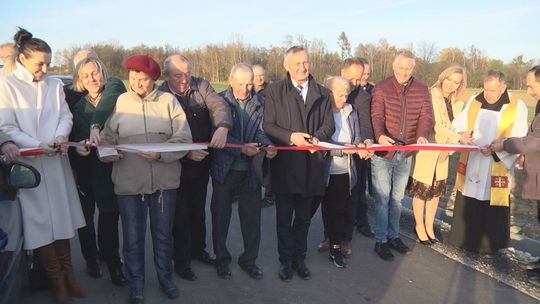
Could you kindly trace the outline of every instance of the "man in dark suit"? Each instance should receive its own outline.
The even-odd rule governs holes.
[[[371,96],[372,95],[372,91],[375,85],[369,82],[370,72],[370,64],[366,58],[360,57],[359,60],[363,63],[364,67],[364,71],[362,77],[360,81],[360,87]]]
[[[329,100],[329,93],[327,89],[317,84],[309,73],[310,65],[308,53],[305,48],[296,46],[291,48],[285,53],[284,66],[287,71],[287,75],[285,79],[269,84],[266,89],[266,95],[263,128],[270,139],[277,145],[307,146],[311,144],[329,140],[335,130],[331,104]],[[271,161],[271,182],[272,188],[276,195],[276,209],[279,259],[281,263],[279,274],[280,280],[287,281],[292,280],[293,268],[302,279],[309,279],[311,275],[304,262],[307,248],[307,238],[310,222],[310,210],[315,197],[324,195],[325,183],[323,176],[324,164],[324,151],[282,151]]]
[[[518,160],[525,169],[526,176],[525,183],[522,188],[523,190],[522,197],[526,199],[532,199],[537,200],[537,216],[540,224],[540,184],[537,180],[537,177],[540,173],[540,114],[540,64],[530,69],[527,75],[526,81],[527,87],[527,92],[533,97],[538,100],[536,106],[535,115],[536,115],[526,136],[521,138],[515,137],[495,140],[492,144],[492,150],[496,152],[505,151],[509,153],[523,155]],[[534,285],[540,286],[540,267],[538,267],[527,271],[528,281]]]
[[[347,102],[353,105],[358,112],[361,137],[366,139],[364,143],[369,145],[373,143],[374,138],[371,120],[371,96],[361,85],[366,72],[363,58],[349,58],[343,62],[340,73],[344,77],[350,81],[352,90],[347,99]],[[368,204],[366,194],[367,179],[371,171],[369,167],[369,159],[362,159],[355,155],[355,163],[357,167],[358,177],[357,195],[356,226],[359,232],[365,236],[371,238],[374,236],[368,221]],[[346,237],[349,241],[346,241],[343,245],[344,256],[350,255],[350,241],[352,238],[352,231],[354,227],[354,222],[346,230],[351,234]]]

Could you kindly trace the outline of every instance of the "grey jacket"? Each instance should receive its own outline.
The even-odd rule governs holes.
[[[532,122],[526,137],[512,137],[504,141],[504,150],[509,153],[516,154],[522,154],[525,156],[524,167],[526,175],[525,183],[522,188],[523,190],[522,194],[523,198],[540,200],[540,179],[538,178],[540,174],[540,114],[537,114]]]
[[[165,80],[159,88],[160,91],[172,93],[177,98],[186,114],[191,129],[194,142],[203,141],[208,141],[211,139],[212,127],[216,128],[222,126],[230,129],[232,125],[232,118],[228,106],[223,97],[217,94],[209,82],[205,79],[192,76],[189,90],[182,96],[176,94],[170,90],[169,85]],[[206,116],[210,119],[211,125],[207,124],[205,120]]]

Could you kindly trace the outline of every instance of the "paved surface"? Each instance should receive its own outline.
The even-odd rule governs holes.
[[[305,281],[296,276],[288,283],[281,282],[278,277],[277,243],[275,225],[275,207],[262,209],[262,239],[258,263],[266,273],[264,280],[252,280],[234,262],[242,250],[242,240],[235,206],[229,237],[229,247],[233,255],[232,280],[222,280],[217,276],[214,268],[195,261],[192,266],[199,279],[195,282],[188,282],[175,275],[174,280],[180,290],[181,296],[175,300],[168,300],[159,290],[153,264],[150,239],[147,235],[146,282],[145,303],[402,303],[539,303],[534,299],[509,286],[450,259],[430,248],[423,246],[404,237],[404,241],[414,249],[406,256],[396,253],[395,261],[389,262],[381,260],[373,251],[374,241],[355,232],[352,249],[353,253],[348,261],[349,265],[346,269],[337,269],[329,261],[326,253],[317,253],[316,248],[318,243],[322,238],[322,226],[320,214],[316,215],[311,225],[308,243],[308,256],[306,262],[312,273],[312,280]],[[85,288],[87,293],[87,299],[74,299],[73,303],[128,303],[128,287],[114,287],[110,281],[106,268],[103,264],[104,277],[100,279],[92,278],[85,274],[84,264],[77,240],[73,239],[72,244],[73,260],[79,281]],[[53,303],[51,291],[32,292],[27,290],[23,294],[22,303]],[[211,242],[209,238],[208,243],[211,251]]]

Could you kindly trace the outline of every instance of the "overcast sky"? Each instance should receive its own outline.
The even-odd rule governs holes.
[[[24,27],[36,36],[46,40],[54,50],[91,43],[116,41],[127,47],[142,44],[157,46],[168,44],[179,48],[194,48],[210,43],[228,43],[235,37],[241,37],[245,43],[256,46],[283,45],[286,35],[302,34],[307,40],[318,39],[324,41],[330,50],[338,50],[337,39],[341,32],[345,30],[353,49],[360,43],[376,43],[381,38],[398,47],[418,46],[424,42],[434,43],[438,50],[451,46],[463,49],[473,44],[491,58],[501,59],[506,62],[521,54],[527,59],[540,59],[539,27],[540,0],[524,0],[504,1],[496,0],[466,1],[462,0],[444,1],[399,0],[359,1],[285,1],[281,0],[263,1],[182,1],[98,0],[85,2],[52,0],[46,1],[28,1],[10,1],[9,5],[4,5],[0,14],[0,42],[10,42],[17,26]]]

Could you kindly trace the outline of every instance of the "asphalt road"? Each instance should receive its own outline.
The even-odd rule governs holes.
[[[393,262],[382,261],[373,251],[374,241],[355,232],[352,246],[353,252],[346,269],[336,269],[329,260],[327,253],[317,253],[317,243],[322,239],[322,225],[320,214],[316,215],[311,225],[308,242],[309,249],[306,263],[312,272],[312,280],[305,281],[296,276],[288,283],[281,282],[278,277],[279,266],[275,225],[275,207],[262,208],[262,238],[258,263],[264,271],[265,278],[261,280],[250,279],[236,264],[236,259],[242,251],[242,242],[238,218],[235,204],[229,235],[229,249],[233,255],[232,280],[219,279],[213,267],[194,261],[192,266],[199,279],[194,282],[188,282],[174,275],[174,280],[180,290],[181,296],[175,300],[168,300],[159,289],[153,263],[151,244],[148,231],[147,239],[145,303],[350,303],[513,303],[537,303],[537,301],[513,288],[450,259],[405,237],[402,239],[414,250],[405,256],[395,252],[396,258]],[[87,291],[87,299],[74,299],[72,303],[127,303],[129,291],[128,287],[114,287],[110,281],[106,266],[102,264],[104,275],[101,279],[90,278],[85,272],[85,264],[81,254],[77,239],[72,239],[73,260],[78,279]],[[32,292],[25,289],[21,303],[54,303],[51,291]],[[208,246],[211,251],[210,232],[208,234]],[[211,229],[208,218],[208,233]]]

